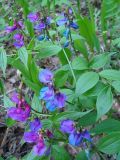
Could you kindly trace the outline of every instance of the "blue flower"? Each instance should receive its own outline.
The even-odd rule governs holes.
[[[44,40],[45,36],[43,35],[41,35],[36,38],[40,41]]]
[[[78,29],[79,27],[75,22],[71,22],[70,25],[70,27],[74,29]]]
[[[39,98],[45,100],[45,101],[49,101],[54,98],[54,91],[52,87],[44,87],[40,90],[40,94]]]
[[[63,34],[66,38],[67,39],[68,39],[70,31],[68,27],[63,33]]]
[[[56,107],[55,102],[54,104],[54,100],[50,100],[52,101],[48,101],[46,104],[46,108],[50,111],[52,112],[55,111]]]
[[[68,20],[65,16],[64,18],[57,21],[57,25],[60,26],[65,25],[63,24],[67,23]]]
[[[82,131],[82,137],[90,142],[92,141],[90,134],[86,129],[83,133]]]
[[[75,132],[73,134],[72,132],[69,136],[69,143],[74,146],[79,146],[81,143],[83,139],[82,135],[80,134],[82,133],[77,132],[79,133]]]
[[[63,46],[63,48],[67,48],[69,45],[69,41],[66,41]]]

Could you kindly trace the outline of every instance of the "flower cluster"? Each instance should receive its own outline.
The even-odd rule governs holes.
[[[63,108],[65,106],[66,96],[66,95],[60,92],[57,92],[53,85],[53,73],[47,69],[43,69],[39,74],[39,78],[40,82],[41,82],[45,85],[47,85],[40,90],[40,96],[38,97],[46,102],[46,107],[49,111],[53,112],[51,111],[55,111],[56,108]]]
[[[61,26],[65,25],[65,29],[66,28],[64,32],[63,31],[63,35],[66,39],[66,41],[63,46],[65,48],[69,46],[69,37],[71,36],[70,33],[71,35],[70,30],[71,28],[76,30],[76,29],[80,28],[79,27],[76,22],[73,21],[73,12],[71,8],[69,8],[67,13],[62,13],[62,18],[57,21],[57,25],[60,26]]]
[[[80,145],[83,141],[85,139],[89,141],[90,143],[92,140],[88,131],[86,130],[82,132],[80,132],[76,130],[74,121],[67,119],[62,121],[61,120],[60,129],[63,133],[65,133],[69,134],[69,143],[74,146],[80,146]]]
[[[24,38],[22,34],[18,33],[14,34],[13,39],[16,41],[12,44],[18,49],[22,47],[23,45],[24,47]],[[24,26],[23,25],[22,21],[18,21],[17,23],[15,20],[13,26],[7,26],[6,28],[6,32],[9,33],[14,32],[12,31],[23,29]]]
[[[15,92],[12,96],[11,100],[16,104],[16,107],[10,107],[7,112],[8,117],[9,117],[14,120],[22,122],[27,122],[25,121],[29,118],[31,109],[30,108],[29,104],[22,98],[21,98],[19,94]]]
[[[39,119],[37,118],[36,118],[31,122],[30,123],[29,128],[30,126],[30,130],[29,132],[25,132],[24,135],[24,141],[29,143],[33,143],[35,144],[33,148],[33,150],[36,155],[41,156],[44,154],[47,149],[46,145],[45,144],[43,136],[40,132],[40,131],[42,127],[42,125]]]
[[[43,17],[39,14],[41,13],[36,12],[34,13],[29,13],[27,17],[28,18],[30,22],[34,23],[34,28],[37,32],[38,31],[42,33],[46,28],[48,28],[51,22],[51,17]],[[38,40],[41,41],[45,39],[45,40],[49,40],[49,38],[46,34],[46,37],[45,34],[42,34],[38,36]]]

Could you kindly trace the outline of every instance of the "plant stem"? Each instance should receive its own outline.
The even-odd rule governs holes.
[[[51,116],[53,115],[43,114],[36,110],[31,107],[31,111],[32,110],[37,113],[41,116]]]
[[[63,47],[63,51],[65,56],[67,60],[72,74],[75,84],[76,84],[76,78],[72,67],[71,62],[70,62],[66,52],[64,48]]]

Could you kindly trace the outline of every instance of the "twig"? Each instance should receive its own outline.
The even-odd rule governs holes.
[[[10,128],[7,128],[5,134],[5,135],[1,144],[0,148],[2,148],[4,145],[8,135]]]

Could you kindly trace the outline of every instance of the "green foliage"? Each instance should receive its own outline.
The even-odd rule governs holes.
[[[4,77],[5,77],[5,72],[7,65],[7,58],[6,51],[2,48],[0,48],[0,68],[2,69]]]
[[[117,133],[112,133],[102,138],[101,139],[98,144],[98,148],[101,152],[109,154],[112,154],[119,153],[120,147],[120,132],[115,132]]]
[[[97,98],[97,104],[96,102],[97,112],[97,119],[98,119],[105,114],[111,109],[113,102],[113,96],[111,90],[111,88],[109,87],[105,87],[100,93]]]
[[[78,96],[84,93],[96,85],[99,80],[99,77],[97,73],[93,72],[87,72],[83,74],[79,77],[79,78],[76,85],[76,96]]]

